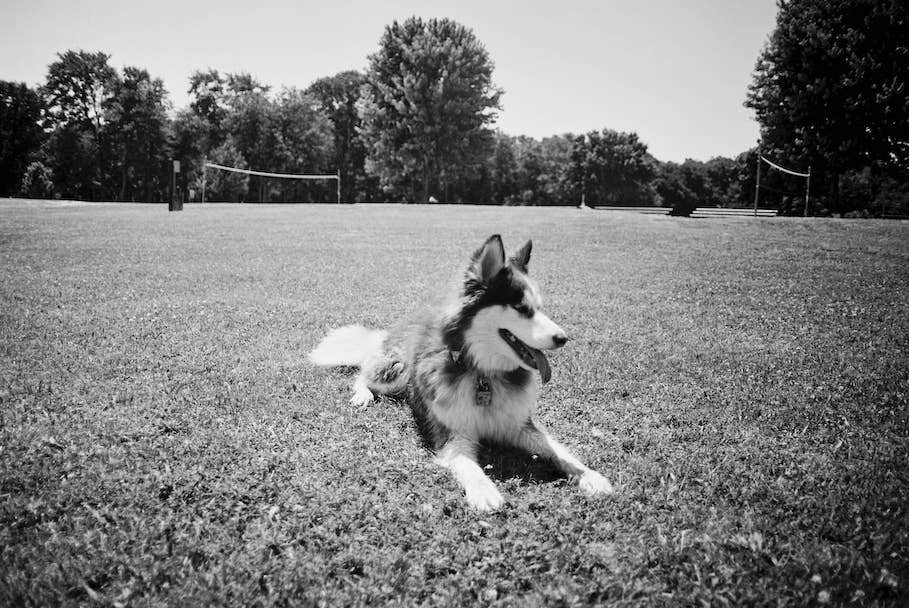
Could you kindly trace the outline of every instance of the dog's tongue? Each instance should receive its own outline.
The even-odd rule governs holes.
[[[551,369],[548,360],[542,351],[528,347],[528,348],[534,359],[537,368],[540,373],[542,381],[545,384],[551,379]]]

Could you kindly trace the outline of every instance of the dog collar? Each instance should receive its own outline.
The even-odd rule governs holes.
[[[460,351],[451,350],[450,355],[451,361],[465,372],[473,371],[475,373],[474,390],[476,404],[481,407],[487,407],[491,405],[492,401],[492,387],[490,379],[476,370],[470,370],[465,359]]]

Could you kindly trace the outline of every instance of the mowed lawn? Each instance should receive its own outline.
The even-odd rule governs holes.
[[[2,201],[0,205],[0,605],[280,605],[713,606],[904,605],[909,597],[909,223],[812,219],[683,219],[594,210],[425,206],[193,206],[172,214],[163,206]],[[304,357],[329,328],[354,321],[383,327],[445,292],[482,240],[498,231],[510,250],[533,238],[531,270],[543,289],[547,311],[574,339],[551,359],[554,379],[541,390],[538,416],[554,435],[615,483],[616,496],[591,500],[537,459],[492,447],[482,457],[509,503],[501,513],[481,515],[467,509],[456,483],[423,450],[406,404],[388,400],[360,409],[347,404],[350,372],[314,369]]]

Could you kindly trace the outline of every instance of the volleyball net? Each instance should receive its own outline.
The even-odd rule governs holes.
[[[206,202],[207,178],[207,171],[210,169],[218,171],[223,171],[271,179],[288,180],[325,181],[335,180],[336,184],[335,192],[337,204],[341,202],[341,189],[340,170],[335,174],[293,174],[269,172],[238,168],[209,162],[205,161],[203,165],[202,188],[202,196],[201,200],[203,204]]]
[[[757,215],[761,189],[767,189],[778,193],[787,194],[778,190],[762,185],[761,180],[761,167],[765,164],[770,168],[785,174],[801,178],[805,178],[804,211],[805,216],[807,218],[810,193],[811,173],[811,168],[809,167],[807,172],[803,172],[787,168],[775,163],[759,153],[758,154],[756,173],[754,213]]]

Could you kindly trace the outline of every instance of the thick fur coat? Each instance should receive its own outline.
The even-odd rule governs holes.
[[[373,330],[354,325],[335,329],[310,354],[310,360],[317,365],[332,366],[343,365],[361,368],[353,386],[352,402],[361,405],[372,402],[375,394],[405,394],[421,432],[440,464],[448,468],[462,487],[469,505],[481,511],[497,510],[505,500],[477,462],[477,449],[483,440],[513,445],[552,461],[588,495],[612,494],[613,488],[606,478],[586,466],[555,440],[533,418],[538,386],[532,374],[537,371],[546,383],[552,374],[544,351],[562,347],[569,340],[564,331],[543,312],[539,288],[527,273],[532,246],[529,241],[508,260],[500,237],[494,234],[472,255],[461,284],[445,306],[425,312],[392,331]]]

